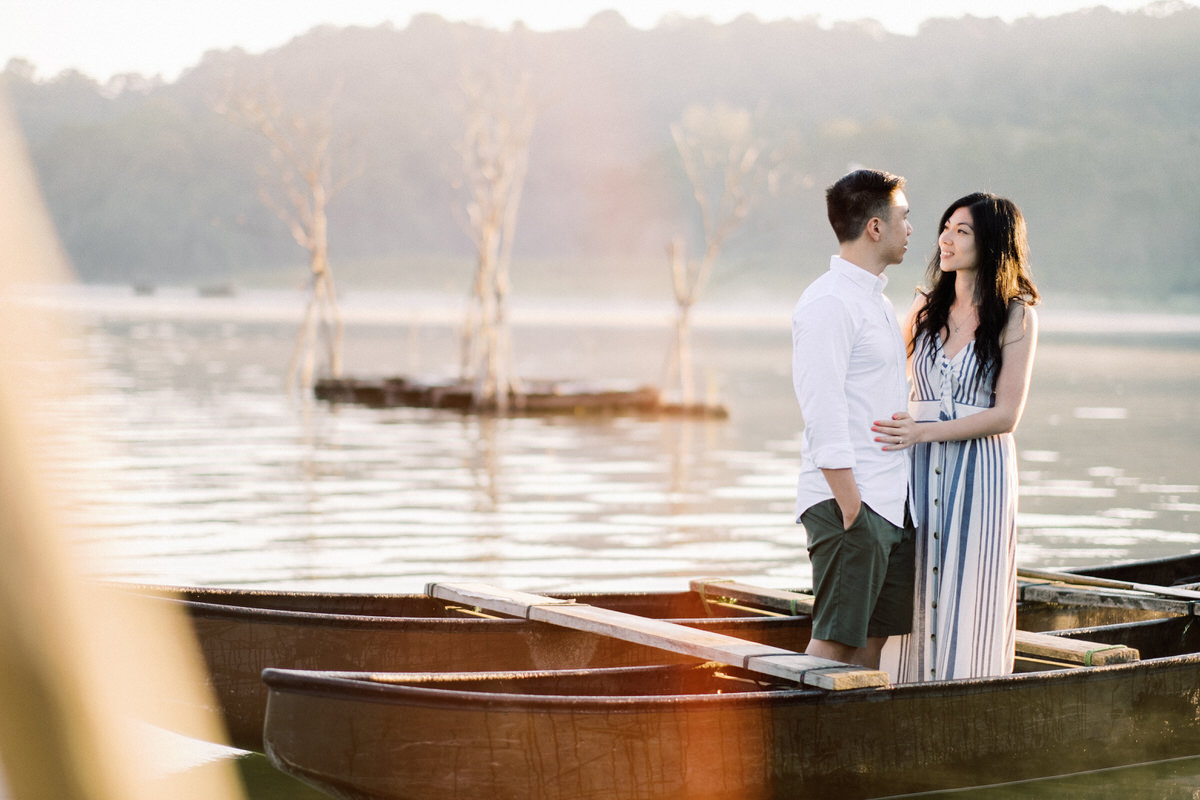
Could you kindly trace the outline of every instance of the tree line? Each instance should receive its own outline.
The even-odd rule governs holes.
[[[455,182],[464,123],[452,97],[463,64],[483,52],[502,52],[530,75],[537,111],[512,253],[515,291],[534,291],[543,279],[639,284],[646,269],[661,269],[664,297],[670,290],[668,247],[683,233],[692,252],[704,250],[704,227],[671,128],[693,109],[721,106],[749,113],[776,166],[764,194],[723,248],[712,290],[797,287],[822,268],[835,245],[824,216],[823,187],[856,164],[905,174],[916,228],[914,254],[932,250],[940,210],[957,197],[980,188],[1013,197],[1028,217],[1037,279],[1047,289],[1150,299],[1199,294],[1200,132],[1200,8],[1167,1],[1128,14],[1101,9],[1012,23],[971,17],[927,22],[915,36],[893,35],[868,22],[821,27],[811,20],[762,23],[749,15],[725,24],[679,18],[647,31],[632,28],[615,12],[601,13],[582,28],[542,33],[519,27],[505,33],[424,14],[402,27],[319,27],[266,54],[214,50],[172,83],[125,75],[103,84],[73,71],[44,80],[28,62],[10,61],[2,78],[66,249],[84,280],[203,283],[304,266],[304,255],[259,195],[266,155],[259,139],[218,112],[233,86],[267,79],[294,103],[333,101],[330,119],[346,163],[361,171],[328,206],[330,261],[374,273],[396,288],[431,279],[428,272],[471,259],[472,243],[454,217],[461,189]],[[521,273],[523,263],[551,265]]]

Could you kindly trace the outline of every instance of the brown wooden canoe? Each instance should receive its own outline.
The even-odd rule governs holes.
[[[480,673],[377,674],[268,670],[263,677],[270,691],[265,734],[268,755],[277,767],[339,798],[386,800],[489,798],[493,800],[803,800],[807,798],[864,798],[1012,781],[1200,754],[1200,628],[1186,615],[1066,632],[1062,635],[1138,648],[1143,660],[1111,666],[1050,669],[987,680],[965,680],[834,691],[771,684],[760,677],[715,664],[587,670]]]
[[[261,752],[267,693],[260,674],[269,667],[321,670],[454,671],[590,668],[688,662],[692,660],[652,648],[521,620],[482,617],[473,610],[414,594],[322,593],[142,586],[124,588],[138,592],[149,602],[181,603],[189,616],[233,747]],[[808,641],[811,621],[807,616],[770,615],[686,590],[681,592],[583,593],[560,595],[593,605],[660,619],[792,650],[803,648]]]

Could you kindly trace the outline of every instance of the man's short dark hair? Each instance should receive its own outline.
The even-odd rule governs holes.
[[[840,244],[851,241],[861,236],[869,220],[876,217],[886,219],[895,193],[904,187],[906,179],[883,171],[860,169],[845,175],[826,189],[827,216]]]

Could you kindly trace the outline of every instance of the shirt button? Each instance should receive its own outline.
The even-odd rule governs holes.
[[[935,506],[939,506],[940,504],[940,500],[937,498],[934,499],[934,504]]]
[[[942,471],[940,467],[936,467],[934,471],[936,475],[941,475]]]
[[[933,537],[935,540],[939,538],[939,532],[935,531],[933,534]]]

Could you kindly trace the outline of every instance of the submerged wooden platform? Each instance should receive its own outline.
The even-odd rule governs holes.
[[[720,404],[682,404],[669,401],[658,387],[615,382],[592,382],[561,380],[525,380],[522,394],[511,394],[507,413],[517,415],[525,414],[600,415],[628,414],[717,419],[728,418],[728,409]],[[378,408],[399,407],[441,408],[468,413],[498,413],[495,405],[481,407],[475,403],[470,383],[461,381],[428,381],[399,376],[384,378],[324,378],[317,381],[313,390],[318,399],[333,403],[354,403]]]

